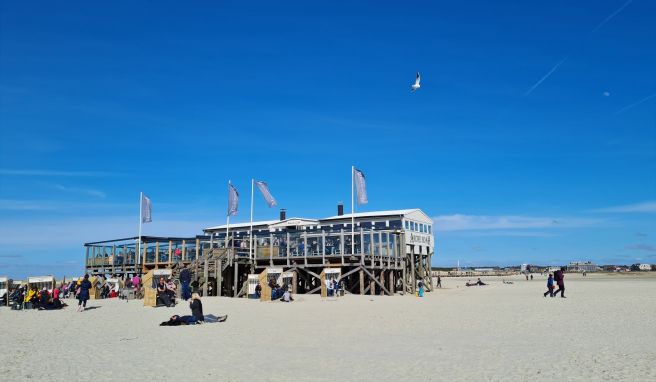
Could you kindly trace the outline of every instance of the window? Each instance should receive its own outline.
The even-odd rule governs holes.
[[[420,223],[419,226],[419,232],[422,233],[423,233],[424,227],[424,225]]]
[[[428,227],[428,233],[431,234],[432,234],[432,227],[430,224]]]
[[[405,221],[405,229],[408,230],[409,228],[409,222],[407,221]]]

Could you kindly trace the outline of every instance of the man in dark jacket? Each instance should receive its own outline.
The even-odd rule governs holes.
[[[559,288],[553,294],[553,296],[558,296],[556,295],[560,292],[561,294],[561,298],[566,298],[564,295],[565,288],[564,283],[564,277],[565,267],[561,267],[561,269],[554,272],[554,282],[555,280]]]
[[[191,273],[189,269],[185,268],[181,270],[179,278],[182,286],[182,298],[186,301],[191,298],[191,291],[190,287],[191,277]]]

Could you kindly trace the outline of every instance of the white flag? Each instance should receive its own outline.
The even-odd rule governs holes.
[[[355,169],[353,174],[354,178],[357,198],[357,204],[368,204],[368,199],[366,187],[365,176],[361,170]]]
[[[238,193],[236,188],[229,183],[228,186],[228,205],[227,216],[232,216],[237,215],[238,211]]]
[[[151,200],[146,195],[142,194],[141,207],[141,211],[142,223],[147,223],[152,222],[152,218],[151,214],[152,212],[152,207]]]
[[[258,188],[262,194],[265,200],[269,207],[272,207],[277,205],[277,201],[275,199],[271,194],[268,187],[267,183],[263,181],[256,181],[256,184]]]

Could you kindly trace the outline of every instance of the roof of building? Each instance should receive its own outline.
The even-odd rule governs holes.
[[[254,227],[264,226],[268,226],[275,223],[279,223],[281,220],[267,220],[265,221],[255,221],[252,223]],[[244,223],[232,223],[228,226],[231,228],[250,228],[251,222],[246,222]],[[205,228],[204,231],[211,231],[225,229],[227,228],[227,224],[217,226]]]
[[[321,221],[339,220],[346,219],[351,219],[351,213],[346,213],[342,215],[337,215],[319,219],[315,219],[295,217],[289,218],[282,221],[278,220],[256,221],[252,223],[254,227],[268,226],[273,225],[277,227],[285,226],[285,224],[279,224],[281,223],[296,220],[316,224]],[[417,208],[412,209],[388,210],[380,211],[358,212],[352,215],[355,218],[359,218],[399,216],[404,216],[415,212],[419,212],[427,218],[430,219],[424,212]],[[238,223],[230,224],[230,228],[249,228],[251,224],[249,221],[244,223]],[[223,224],[217,226],[205,228],[204,231],[215,231],[217,230],[226,229],[227,225]]]
[[[416,211],[422,211],[419,209],[413,209],[391,210],[382,211],[360,212],[356,212],[353,216],[354,218],[371,217],[394,216],[403,216]],[[319,220],[336,220],[349,218],[350,220],[352,214],[346,213],[342,215],[337,215],[325,218]]]

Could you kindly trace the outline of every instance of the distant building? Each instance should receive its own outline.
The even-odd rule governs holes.
[[[650,264],[639,264],[638,268],[639,268],[640,271],[651,271],[652,268]]]
[[[568,273],[569,272],[596,272],[598,267],[593,263],[589,261],[587,262],[570,262],[567,268]]]

